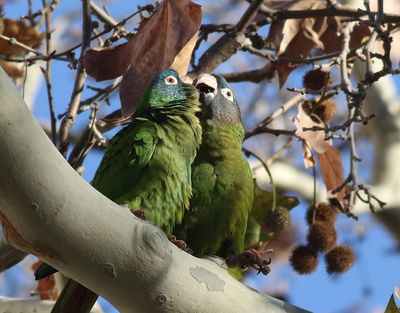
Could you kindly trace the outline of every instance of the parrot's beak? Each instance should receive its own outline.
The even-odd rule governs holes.
[[[218,85],[217,81],[215,77],[209,74],[201,74],[194,82],[194,83],[200,94],[200,100],[208,106],[214,99],[217,93]]]

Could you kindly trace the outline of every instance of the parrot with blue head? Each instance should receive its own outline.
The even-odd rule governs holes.
[[[92,186],[117,204],[126,205],[133,211],[142,211],[148,220],[163,230],[170,237],[175,225],[181,223],[185,212],[189,209],[189,200],[192,194],[191,167],[201,142],[202,130],[197,114],[200,110],[199,93],[193,85],[183,83],[176,71],[172,69],[168,69],[155,77],[140,101],[130,123],[120,131],[112,138],[92,181]],[[54,313],[68,312],[81,313],[90,311],[98,296],[83,286],[73,280],[69,280],[59,297],[52,311]],[[58,271],[45,264],[35,272],[35,278],[40,279]]]

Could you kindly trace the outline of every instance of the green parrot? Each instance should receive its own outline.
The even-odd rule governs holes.
[[[175,225],[181,223],[185,212],[189,209],[189,200],[192,194],[191,167],[201,142],[202,132],[200,122],[196,114],[200,111],[199,94],[194,86],[182,83],[176,70],[167,69],[155,78],[140,101],[130,123],[112,138],[92,181],[93,187],[118,204],[127,206],[133,211],[139,210],[144,212],[145,218],[162,229],[170,237]],[[89,312],[96,300],[97,295],[70,279],[53,308],[52,313],[67,312]],[[54,272],[49,265],[43,265],[35,274],[36,279],[43,278]]]
[[[254,185],[251,170],[247,161],[240,150],[244,139],[244,129],[242,125],[239,105],[229,85],[222,76],[203,74],[196,79],[196,86],[200,92],[200,100],[202,104],[202,110],[200,118],[203,130],[202,143],[192,166],[192,184],[193,194],[190,204],[189,211],[184,217],[181,225],[178,224],[176,234],[180,233],[196,256],[215,255],[228,259],[228,265],[246,267],[255,264],[266,266],[255,251],[244,251],[244,242],[248,219],[250,213],[253,206],[254,194]],[[245,259],[231,258],[240,254],[244,253]]]

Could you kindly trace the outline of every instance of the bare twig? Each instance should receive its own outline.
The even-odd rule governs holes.
[[[94,15],[101,21],[110,27],[115,27],[118,23],[117,21],[108,14],[107,13],[106,11],[101,8],[96,4],[92,1],[90,1],[90,7]]]
[[[260,157],[255,153],[243,147],[242,148],[243,151],[247,157],[252,156],[256,158],[262,165],[267,173],[270,180],[270,182],[272,189],[272,205],[271,210],[274,211],[276,207],[276,187],[274,183],[273,177],[266,162]]]
[[[340,8],[335,6],[322,9],[308,10],[283,10],[272,12],[266,11],[261,8],[260,12],[265,14],[267,18],[274,20],[299,19],[321,17],[331,17],[335,16],[344,17],[360,20],[363,18],[368,17],[368,12],[364,10],[358,9]],[[386,23],[400,23],[400,15],[392,14],[387,14],[383,13],[382,16],[382,20]],[[379,13],[375,12],[371,12],[372,16],[375,16]]]
[[[281,106],[270,115],[263,120],[255,127],[247,131],[246,132],[245,137],[246,139],[252,136],[262,133],[271,133],[277,135],[283,134],[288,135],[294,135],[295,131],[277,130],[271,129],[265,126],[271,123],[271,122],[297,104],[304,98],[302,95],[298,94]]]
[[[271,64],[273,63],[269,63],[260,69],[245,72],[235,73],[226,74],[222,74],[222,76],[224,76],[227,81],[232,82],[250,81],[251,82],[258,83],[264,80],[264,79],[268,79],[268,80],[272,79],[275,73],[276,69],[275,65]]]
[[[51,126],[51,138],[54,145],[56,145],[57,136],[56,135],[57,130],[56,129],[56,120],[54,107],[52,91],[51,76],[51,59],[46,60],[46,69],[41,68],[43,74],[46,82],[47,93],[48,99],[50,116]],[[52,50],[51,39],[51,10],[46,10],[45,15],[46,39],[46,55],[50,55]],[[46,0],[42,0],[43,8],[46,8]]]
[[[70,164],[74,169],[78,169],[82,164],[85,158],[89,152],[92,147],[93,147],[99,142],[105,144],[105,139],[97,129],[96,126],[96,117],[98,109],[98,104],[92,110],[89,121],[89,125],[85,131],[82,135],[72,151],[68,160]]]
[[[75,119],[79,106],[85,80],[85,71],[81,63],[78,67],[74,85],[67,115],[63,120],[60,126],[59,138],[60,142],[59,147],[60,153],[65,157],[69,146],[68,135],[70,129],[74,123]],[[82,33],[82,37],[81,58],[83,56],[90,45],[91,23],[90,4],[90,0],[83,0],[82,3],[83,14]]]
[[[16,38],[6,36],[2,34],[0,34],[0,38],[4,40],[8,41],[9,44],[18,46],[23,49],[36,55],[42,58],[45,58],[46,56],[32,48],[28,46],[23,43],[19,42]],[[27,61],[25,58],[23,62]]]
[[[384,1],[382,0],[378,0],[378,11],[376,17],[376,23],[380,25],[382,25],[383,24],[385,19],[384,12]]]
[[[269,165],[273,163],[276,159],[280,158],[283,153],[283,152],[292,147],[293,137],[290,137],[281,148],[278,149],[274,154],[270,156],[266,162]]]
[[[227,33],[223,36],[204,53],[200,58],[198,64],[194,67],[194,71],[190,74],[194,77],[198,76],[201,73],[210,73],[220,64],[224,62],[239,50],[245,43],[247,39],[245,33],[247,27],[253,20],[255,15],[258,11],[263,1],[261,0],[255,0],[248,8],[236,25],[233,31]]]

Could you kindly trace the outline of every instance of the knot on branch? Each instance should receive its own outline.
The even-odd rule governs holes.
[[[149,281],[158,279],[168,271],[172,261],[172,245],[163,231],[153,225],[145,224],[140,228],[141,236],[141,241],[138,245],[136,238],[132,244],[135,250],[137,250],[138,256],[140,260],[140,268],[138,272],[139,276],[145,275],[144,280]],[[139,237],[135,237],[140,240]]]

